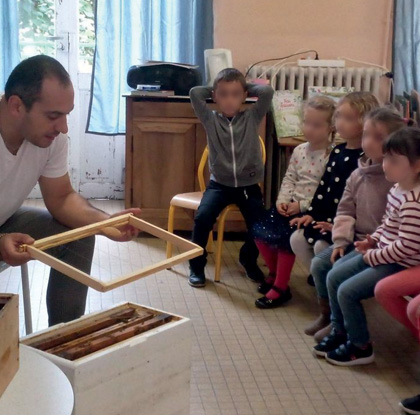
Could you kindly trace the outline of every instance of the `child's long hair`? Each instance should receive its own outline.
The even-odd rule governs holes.
[[[384,154],[395,154],[402,155],[408,158],[411,165],[417,162],[420,158],[420,129],[416,127],[403,127],[390,135],[383,145],[383,150]]]
[[[379,107],[379,103],[376,97],[372,93],[368,92],[360,91],[352,92],[343,97],[338,103],[338,107],[347,102],[353,109],[357,111],[362,121],[366,114],[374,109]]]
[[[315,95],[305,102],[303,106],[304,112],[308,108],[310,108],[321,111],[325,112],[327,115],[327,121],[330,127],[334,127],[334,114],[337,106],[336,102],[332,99],[324,95]],[[330,135],[329,139],[330,143],[334,141],[335,133],[335,129],[333,129]]]
[[[383,124],[386,128],[389,134],[402,128],[407,125],[407,121],[403,118],[401,116],[398,112],[390,107],[382,107],[380,108],[376,108],[369,112],[365,117],[365,121],[368,120],[372,121],[374,124],[378,123]]]

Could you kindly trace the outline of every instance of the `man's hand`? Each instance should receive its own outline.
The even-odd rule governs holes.
[[[366,234],[366,239],[362,241],[357,241],[354,243],[356,251],[364,255],[370,249],[372,249],[376,247],[377,242],[368,234],[367,236]]]
[[[345,250],[345,248],[343,247],[338,247],[340,248],[335,248],[333,251],[330,259],[331,263],[335,263],[336,260],[344,256]]]
[[[290,202],[287,207],[286,216],[292,216],[296,215],[300,213],[300,207],[298,202]]]
[[[294,226],[297,225],[297,229],[300,229],[301,227],[305,227],[312,223],[314,221],[312,217],[309,215],[304,215],[304,216],[297,218],[292,219],[290,222],[290,226]]]
[[[30,245],[34,243],[34,239],[27,234],[15,233],[10,233],[0,238],[0,259],[10,265],[15,266],[21,265],[27,262],[32,259],[28,252],[21,252],[20,247],[21,245],[26,244]]]
[[[328,232],[332,232],[333,226],[331,223],[327,222],[319,221],[321,222],[316,222],[316,226],[315,224],[313,228],[315,229],[319,229],[320,233],[323,234],[327,233]]]
[[[139,230],[128,224],[118,228],[119,233],[117,232],[103,231],[103,235],[108,237],[110,239],[119,242],[127,242],[138,236]],[[117,213],[110,216],[110,218],[118,217],[119,216],[130,213],[137,217],[140,217],[141,211],[139,208],[130,208]]]

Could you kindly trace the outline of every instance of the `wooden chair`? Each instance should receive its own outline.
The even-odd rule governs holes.
[[[176,208],[180,208],[197,210],[200,204],[205,188],[204,170],[207,163],[209,151],[207,145],[203,152],[199,165],[197,175],[200,191],[180,194],[175,195],[171,201],[168,216],[168,231],[173,233],[174,223],[174,217]],[[215,273],[214,282],[220,282],[221,262],[225,224],[226,218],[229,212],[240,210],[235,204],[229,205],[222,211],[217,220],[217,239],[215,265]],[[266,159],[266,152],[264,142],[261,137],[259,137],[261,148],[263,162],[265,165]],[[213,233],[210,231],[209,240],[207,246],[207,251],[212,252]],[[172,245],[167,242],[167,258],[172,257]]]
[[[32,333],[33,330],[32,325],[32,316],[31,309],[30,292],[28,272],[28,264],[24,264],[20,266],[21,270],[22,289],[23,297],[23,303],[25,319],[25,330],[27,335]],[[10,267],[9,265],[2,261],[0,261],[0,273]]]

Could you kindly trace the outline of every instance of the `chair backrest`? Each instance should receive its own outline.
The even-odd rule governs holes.
[[[204,170],[206,166],[208,159],[209,151],[208,146],[206,146],[202,154],[202,156],[199,165],[197,174],[199,185],[200,191],[203,193],[206,187],[204,176]],[[259,139],[261,148],[261,153],[264,166],[266,162],[266,150],[265,145],[263,140],[259,135]]]

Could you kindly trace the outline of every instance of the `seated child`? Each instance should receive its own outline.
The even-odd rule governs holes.
[[[215,79],[213,87],[193,87],[190,92],[191,103],[197,116],[203,125],[207,134],[209,153],[210,182],[206,189],[195,217],[192,241],[205,249],[209,235],[217,218],[224,208],[230,204],[237,204],[246,222],[248,230],[252,228],[253,224],[263,211],[263,201],[260,187],[258,183],[263,181],[264,169],[258,131],[261,122],[271,105],[273,90],[269,85],[247,85],[243,74],[235,68],[228,68],[221,71]],[[258,250],[251,236],[248,237],[240,252],[240,261],[250,279],[260,282],[263,278],[262,271],[257,267]],[[206,282],[204,271],[207,256],[206,252],[201,256],[190,260],[190,271],[189,284],[194,287],[204,287]],[[241,107],[247,96],[258,96],[258,101],[248,110],[242,111]],[[205,101],[213,96],[221,112],[212,111]]]
[[[313,348],[316,355],[325,357],[328,362],[341,366],[349,366],[367,364],[374,361],[374,354],[367,326],[366,318],[361,301],[373,297],[375,285],[382,279],[410,267],[420,265],[420,129],[404,127],[391,135],[384,143],[384,157],[383,166],[386,178],[390,181],[396,183],[390,190],[383,222],[372,235],[367,235],[364,240],[355,242],[356,254],[349,258],[345,257],[331,269],[327,276],[327,287],[331,310],[332,329],[330,335]]]
[[[334,262],[346,253],[350,256],[350,252],[354,249],[354,241],[365,239],[366,234],[371,233],[380,225],[384,214],[388,192],[393,185],[385,177],[382,166],[383,158],[382,148],[385,139],[393,132],[405,126],[404,121],[400,115],[388,108],[377,108],[370,112],[365,118],[362,146],[365,154],[359,161],[359,168],[352,173],[347,181],[343,195],[338,206],[332,232],[332,245],[314,257],[311,264],[311,273],[314,278],[321,313],[318,318],[305,329],[305,335],[315,335],[315,340],[320,341],[329,334],[330,328],[322,329],[330,325],[330,311],[326,281],[327,274],[331,269]]]
[[[259,292],[267,295],[255,301],[258,308],[270,308],[278,306],[289,300],[291,296],[288,284],[295,257],[291,252],[289,241],[291,232],[290,219],[304,212],[308,209],[315,190],[324,171],[326,162],[331,149],[330,137],[333,136],[333,116],[335,108],[335,102],[331,99],[324,96],[315,96],[304,105],[303,130],[307,143],[302,144],[294,149],[287,171],[282,183],[276,204],[276,208],[271,209],[254,225],[253,232],[258,247],[269,269],[269,276],[264,283],[259,286]]]
[[[345,142],[335,147],[329,158],[325,172],[316,191],[307,213],[303,217],[294,219],[291,223],[297,226],[297,230],[292,235],[290,243],[293,251],[305,267],[309,270],[312,258],[331,244],[331,232],[333,222],[339,202],[343,193],[346,181],[352,172],[357,168],[358,160],[363,153],[361,146],[363,130],[363,123],[365,115],[370,111],[380,105],[374,95],[368,92],[354,92],[347,95],[340,100],[335,115],[335,125],[338,134]]]
[[[405,270],[381,280],[375,287],[375,298],[390,315],[408,328],[418,341],[420,341],[420,266],[409,268]],[[420,394],[403,400],[398,404],[407,414],[420,414]],[[406,295],[414,298],[407,301]]]

